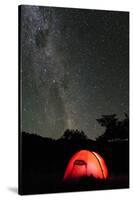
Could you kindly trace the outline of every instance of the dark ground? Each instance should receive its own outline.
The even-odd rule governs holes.
[[[43,138],[34,134],[23,133],[20,134],[21,141],[20,144],[20,156],[19,187],[19,194],[29,194],[50,193],[63,192],[78,191],[82,191],[106,189],[110,189],[129,188],[129,145],[128,141],[106,142],[98,142],[84,138],[67,140],[62,137],[58,140],[54,140],[49,138]],[[66,167],[69,160],[74,153],[82,149],[86,149],[98,152],[105,160],[109,171],[109,176],[107,180],[99,180],[92,177],[88,178],[83,178],[77,183],[73,182],[65,183],[63,182],[63,178]]]

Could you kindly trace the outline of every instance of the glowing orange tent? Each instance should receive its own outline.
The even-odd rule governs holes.
[[[104,160],[98,153],[89,151],[87,150],[81,150],[79,151],[73,155],[68,164],[64,175],[64,181],[71,180],[76,180],[82,177],[87,177],[92,176],[96,178],[102,179],[106,179],[108,176],[108,170],[106,164]]]

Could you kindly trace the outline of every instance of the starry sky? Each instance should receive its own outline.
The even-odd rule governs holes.
[[[35,133],[45,137],[58,138],[63,135],[65,129],[76,129],[83,130],[89,138],[94,139],[103,133],[104,129],[99,125],[96,119],[101,117],[101,115],[117,114],[120,119],[124,117],[124,112],[128,113],[129,101],[129,12],[92,10],[84,9],[58,8],[50,7],[28,6],[21,6],[20,9],[20,52],[21,94],[22,103],[21,104],[21,111],[22,117],[21,130],[31,133]]]

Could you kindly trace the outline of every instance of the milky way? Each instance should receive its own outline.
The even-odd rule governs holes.
[[[129,13],[125,12],[102,11],[92,10],[43,7],[31,6],[21,6],[20,20],[21,38],[20,45],[21,53],[20,66],[22,91],[21,95],[22,101],[22,124],[21,129],[26,132],[39,134],[44,137],[60,138],[66,128],[83,130],[88,137],[94,139],[104,131],[97,122],[96,119],[101,117],[104,113],[106,115],[115,113],[122,119],[124,111],[128,113],[129,63],[129,48],[128,44],[129,36]]]

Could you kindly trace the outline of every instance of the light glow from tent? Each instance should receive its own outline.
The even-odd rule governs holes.
[[[81,178],[82,177],[87,177],[92,176],[99,179],[107,179],[108,175],[108,170],[106,164],[104,160],[98,153],[89,151],[87,150],[81,150],[74,154],[68,163],[64,176],[64,181],[69,180],[77,180]]]

